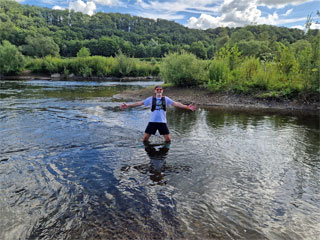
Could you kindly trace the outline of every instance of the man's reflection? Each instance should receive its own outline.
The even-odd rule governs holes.
[[[154,182],[159,185],[165,185],[166,183],[164,176],[169,173],[178,173],[182,171],[187,172],[191,171],[191,166],[175,165],[170,164],[169,167],[166,163],[166,158],[170,149],[170,143],[165,142],[165,143],[152,144],[148,142],[144,143],[145,150],[150,160],[150,163],[140,164],[131,167],[139,171],[140,173],[149,175],[150,179]],[[128,172],[131,166],[127,166],[125,166],[120,169],[125,172]]]
[[[145,146],[145,150],[150,159],[149,169],[150,177],[151,180],[158,183],[162,183],[163,177],[164,177],[164,173],[166,162],[166,158],[168,154],[168,152],[170,148],[170,143],[158,144],[150,144],[149,142],[145,142],[144,144]]]

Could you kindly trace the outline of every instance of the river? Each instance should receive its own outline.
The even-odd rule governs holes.
[[[194,112],[171,108],[167,110],[168,124],[173,140],[171,144],[164,144],[160,135],[153,136],[149,145],[143,145],[141,139],[147,123],[150,110],[143,106],[123,111],[119,110],[120,102],[111,96],[128,89],[137,89],[157,83],[150,82],[116,83],[45,81],[0,81],[0,239],[244,239],[319,239],[320,231],[320,161],[319,116],[288,114],[270,114],[259,112],[244,112],[199,108]]]

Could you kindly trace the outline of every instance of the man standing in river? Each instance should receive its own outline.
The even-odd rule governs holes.
[[[163,92],[163,88],[160,86],[156,86],[154,90],[155,92],[155,97],[147,97],[144,101],[140,101],[130,104],[123,103],[120,107],[121,110],[125,109],[129,107],[135,107],[144,105],[145,106],[151,106],[151,112],[150,119],[144,134],[142,141],[147,142],[151,135],[155,135],[157,129],[164,138],[166,142],[171,142],[171,138],[169,130],[167,126],[166,111],[167,106],[172,106],[192,111],[196,110],[196,106],[192,104],[188,105],[185,105],[179,102],[174,101],[168,97],[162,96]]]

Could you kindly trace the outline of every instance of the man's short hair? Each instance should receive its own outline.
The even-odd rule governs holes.
[[[159,85],[155,86],[154,90],[155,89],[159,88],[163,89],[162,86]]]

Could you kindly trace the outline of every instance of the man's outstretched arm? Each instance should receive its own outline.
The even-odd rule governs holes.
[[[122,103],[122,105],[120,107],[121,110],[125,109],[129,107],[133,107],[142,106],[144,104],[143,101],[139,101],[131,104]]]
[[[196,110],[196,105],[192,104],[188,105],[185,105],[179,102],[174,102],[171,104],[175,107],[181,108],[184,109],[194,111]]]

